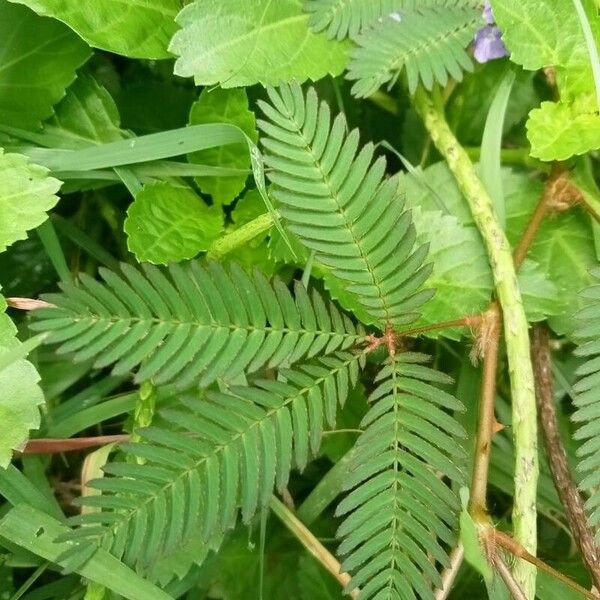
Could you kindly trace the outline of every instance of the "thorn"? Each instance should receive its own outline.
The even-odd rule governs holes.
[[[494,421],[492,425],[492,429],[493,435],[495,435],[499,433],[505,429],[505,425],[501,423],[499,423],[495,418]]]

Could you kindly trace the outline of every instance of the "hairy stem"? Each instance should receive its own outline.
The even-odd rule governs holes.
[[[506,564],[500,556],[495,554],[490,557],[490,561],[496,571],[501,577],[514,600],[528,600],[520,585],[508,568]]]
[[[442,329],[446,329],[456,327],[475,327],[480,324],[483,315],[477,314],[475,315],[470,315],[457,319],[443,322],[435,323],[421,327],[399,332],[394,335],[397,337],[406,337],[413,336],[432,331]]]
[[[219,259],[226,255],[243,246],[259,235],[269,230],[273,224],[273,219],[270,213],[267,212],[257,217],[213,243],[207,253],[207,258]]]
[[[533,555],[536,551],[537,539],[536,494],[538,476],[537,431],[536,406],[527,322],[508,241],[494,211],[492,200],[479,178],[468,156],[451,131],[442,113],[423,90],[418,90],[414,97],[414,106],[422,118],[433,142],[450,167],[470,207],[472,215],[486,246],[494,279],[497,296],[502,310],[511,387],[513,412],[512,425],[515,450],[515,489],[513,511],[513,526],[516,539]],[[533,600],[535,593],[535,569],[522,561],[516,561],[514,568],[515,579],[529,600]]]
[[[270,507],[273,512],[301,543],[341,585],[346,588],[350,581],[350,576],[346,573],[342,573],[340,564],[335,558],[321,543],[303,523],[279,500],[273,496],[270,503]],[[359,591],[355,589],[349,594],[353,598],[358,598]]]
[[[470,505],[470,512],[475,516],[485,516],[487,512],[487,491],[489,466],[493,439],[496,424],[494,411],[496,395],[496,386],[499,346],[501,333],[501,315],[497,303],[493,303],[489,311],[488,329],[485,333],[486,343],[484,349],[482,385],[478,421],[475,453],[471,486]]]
[[[588,526],[584,508],[584,504],[569,470],[566,453],[559,433],[555,407],[548,331],[544,326],[538,325],[533,329],[532,355],[535,377],[538,407],[541,427],[554,483],[564,508],[573,535],[581,551],[582,557],[594,582],[596,588],[600,591],[600,551]]]
[[[490,557],[497,555],[496,547],[499,546],[514,556],[522,559],[560,581],[586,598],[593,600],[598,600],[599,596],[591,592],[584,588],[576,582],[538,558],[532,555],[515,540],[505,533],[496,529],[490,528],[490,532],[488,535],[488,544],[491,549]]]

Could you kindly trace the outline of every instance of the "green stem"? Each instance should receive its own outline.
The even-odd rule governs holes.
[[[501,160],[502,164],[520,166],[542,171],[549,172],[549,164],[543,162],[531,157],[528,148],[509,148],[501,150]],[[464,150],[472,161],[479,162],[481,155],[481,149],[478,145],[477,147],[465,147]]]
[[[273,219],[270,213],[267,212],[259,216],[216,241],[212,245],[209,249],[207,254],[207,258],[218,259],[244,245],[259,235],[269,230],[273,224]]]
[[[536,511],[536,491],[539,468],[538,464],[536,406],[527,322],[524,310],[509,243],[494,211],[492,200],[479,178],[467,154],[455,138],[442,113],[423,90],[418,90],[414,97],[414,106],[422,118],[435,146],[448,163],[469,205],[475,222],[486,245],[495,283],[496,293],[502,309],[511,388],[513,413],[512,424],[515,452],[515,489],[513,509],[514,538],[534,556],[537,542]],[[535,568],[520,560],[515,563],[513,572],[516,580],[529,600],[533,600],[535,593]]]
[[[354,450],[349,450],[342,458],[338,460],[319,482],[308,496],[299,507],[296,512],[299,519],[306,525],[311,525],[340,494],[343,489],[343,485],[348,473],[348,467]]]
[[[346,573],[342,573],[340,564],[335,558],[321,543],[290,509],[273,495],[270,502],[270,507],[273,512],[288,529],[308,551],[340,584],[344,589],[350,582],[350,576]],[[349,594],[351,598],[358,598],[359,590],[354,590]]]

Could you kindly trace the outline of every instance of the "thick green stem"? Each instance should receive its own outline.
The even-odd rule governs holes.
[[[244,245],[259,235],[269,230],[273,224],[273,219],[270,213],[267,212],[259,216],[216,241],[212,245],[209,249],[207,255],[209,258],[218,259]]]
[[[470,207],[472,215],[486,245],[495,283],[496,294],[502,309],[511,388],[513,413],[512,424],[515,452],[515,489],[513,511],[514,538],[534,556],[537,542],[536,511],[536,496],[538,468],[536,405],[527,321],[524,310],[509,243],[493,209],[492,200],[479,178],[467,154],[455,138],[442,113],[423,90],[418,90],[414,98],[414,106],[422,118],[433,142],[450,167]],[[535,568],[519,559],[515,564],[513,573],[517,582],[529,600],[533,600],[535,593]]]

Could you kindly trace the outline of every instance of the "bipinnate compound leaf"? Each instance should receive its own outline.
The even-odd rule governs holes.
[[[28,360],[21,358],[10,362],[6,367],[0,369],[0,389],[2,393],[0,397],[0,468],[6,468],[11,460],[13,450],[19,449],[28,441],[29,431],[38,428],[40,424],[40,405],[44,403],[44,396],[39,384],[40,377],[36,369]],[[20,348],[21,343],[16,336],[16,328],[6,313],[6,301],[0,295],[0,360],[7,358],[13,350]]]
[[[159,182],[145,185],[128,209],[124,229],[128,237],[128,247],[138,260],[159,264],[166,264],[192,258],[202,251],[207,250],[212,242],[219,237],[223,227],[223,213],[219,207],[208,207],[200,197],[189,187],[166,182]]]
[[[182,5],[181,0],[139,0],[128,2],[120,0],[96,0],[92,1],[66,0],[10,0],[27,6],[41,15],[52,17],[66,24],[91,46],[133,58],[159,59],[170,58],[167,48],[170,39],[176,29],[175,18]]]
[[[254,113],[249,110],[247,94],[244,89],[229,89],[217,88],[203,90],[199,98],[192,106],[189,117],[189,125],[223,122],[237,125],[252,141],[257,142],[256,120]],[[204,150],[188,155],[188,161],[218,167],[245,169],[250,170],[250,158],[246,144],[231,144]],[[243,189],[247,178],[245,175],[238,177],[200,177],[195,180],[203,193],[210,194],[215,204],[228,204],[234,200]]]
[[[430,265],[426,264],[427,246],[415,244],[415,232],[410,213],[406,210],[395,179],[384,179],[385,161],[382,157],[376,158],[373,144],[360,145],[358,129],[347,133],[346,121],[342,113],[332,120],[328,103],[320,102],[312,87],[305,95],[298,84],[268,90],[270,104],[261,101],[260,106],[267,119],[258,122],[265,135],[261,140],[267,152],[265,158],[274,198],[279,204],[281,215],[291,231],[306,248],[314,251],[315,259],[330,270],[382,328],[388,326],[399,327],[416,320],[419,308],[433,295],[433,291],[421,289],[430,272]]]
[[[64,537],[80,543],[68,551],[70,568],[75,569],[100,545],[142,572],[163,556],[183,547],[193,538],[209,541],[219,538],[235,524],[239,512],[245,524],[268,505],[275,487],[280,490],[286,487],[292,467],[303,468],[320,447],[324,427],[334,427],[338,405],[343,405],[356,382],[364,355],[360,353],[339,352],[281,372],[285,380],[257,379],[247,386],[231,386],[224,392],[209,391],[181,396],[177,405],[161,413],[162,420],[170,428],[152,427],[141,429],[142,443],[128,444],[122,447],[134,460],[109,464],[104,471],[113,476],[91,481],[89,485],[102,491],[101,495],[79,498],[78,504],[103,510],[72,518],[70,523],[84,526]],[[123,538],[134,541],[126,546],[120,543]]]
[[[418,6],[385,16],[358,36],[356,40],[358,47],[352,51],[347,78],[355,82],[351,91],[358,97],[370,96],[386,83],[393,84],[404,68],[408,81],[409,92],[413,93],[420,81],[428,90],[436,83],[445,86],[450,76],[460,82],[464,70],[470,71],[473,67],[472,61],[466,50],[481,22],[480,11],[467,5],[448,3],[448,6],[426,7]]]
[[[344,483],[348,493],[338,506],[336,513],[345,517],[337,533],[342,540],[337,553],[343,557],[341,569],[353,576],[346,589],[360,588],[362,597],[368,599],[414,598],[432,599],[431,586],[441,586],[439,570],[448,564],[447,548],[453,546],[460,504],[454,492],[436,474],[443,473],[451,481],[459,485],[465,479],[460,467],[464,450],[459,442],[466,434],[451,414],[464,409],[460,402],[439,387],[450,382],[448,376],[425,366],[430,357],[412,352],[403,352],[387,359],[375,379],[376,385],[369,398],[370,408],[361,423],[362,432],[357,441]]]
[[[178,16],[177,21],[181,28],[174,36],[169,48],[172,53],[178,56],[175,67],[175,74],[186,77],[194,77],[197,85],[212,85],[219,84],[223,87],[249,86],[257,83],[274,84],[292,80],[316,80],[326,76],[340,74],[346,65],[347,44],[328,41],[325,35],[313,33],[308,27],[309,15],[302,10],[302,0],[197,0],[184,8]]]
[[[0,535],[16,546],[43,558],[49,562],[61,564],[60,556],[69,548],[69,542],[56,542],[57,538],[69,531],[65,524],[49,515],[26,504],[20,504],[9,511],[0,522]],[[85,579],[104,586],[127,600],[170,600],[172,596],[145,580],[105,550],[100,549],[79,567],[78,571]]]
[[[36,227],[45,221],[47,217],[47,213],[58,201],[56,194],[62,184],[59,180],[48,176],[48,169],[29,162],[28,158],[20,154],[6,153],[0,147],[0,253],[14,242],[26,238],[27,231]]]
[[[581,292],[583,307],[576,315],[578,326],[576,332],[576,339],[578,343],[577,354],[586,360],[577,371],[579,379],[573,388],[575,395],[575,405],[577,409],[572,418],[579,425],[575,437],[582,443],[578,449],[578,469],[584,476],[579,486],[586,494],[588,498],[586,505],[590,526],[598,538],[598,523],[600,516],[600,492],[597,485],[598,473],[598,466],[600,462],[600,420],[598,416],[599,406],[599,368],[600,344],[598,338],[598,333],[600,322],[600,269],[595,268],[592,273],[592,285]]]
[[[86,62],[90,55],[89,47],[74,33],[61,23],[52,19],[40,17],[27,8],[4,1],[0,3],[0,55],[2,59],[0,63],[0,123],[16,127],[32,129],[39,127],[40,121],[52,115],[52,107],[63,97],[65,90],[75,78],[77,69]]]
[[[388,15],[400,7],[401,3],[396,0],[305,0],[304,9],[311,14],[309,25],[315,32],[326,31],[329,38],[343,39],[347,37],[355,37],[362,29],[375,23],[381,18]]]
[[[281,280],[276,279],[270,284],[258,269],[250,275],[233,263],[227,271],[218,263],[195,260],[184,264],[172,263],[166,270],[144,263],[141,271],[124,263],[119,273],[100,268],[103,284],[82,273],[80,287],[67,282],[60,283],[63,293],[43,296],[54,306],[34,311],[32,329],[50,333],[45,342],[60,344],[57,354],[69,354],[76,363],[94,359],[97,368],[113,365],[113,374],[126,375],[136,369],[136,381],[140,383],[151,380],[157,385],[173,382],[183,389],[197,383],[205,387],[219,378],[233,381],[243,373],[251,373],[267,365],[271,368],[292,364],[302,358],[349,349],[365,341],[364,331],[314,290],[309,294],[300,282],[296,282],[294,297]]]

